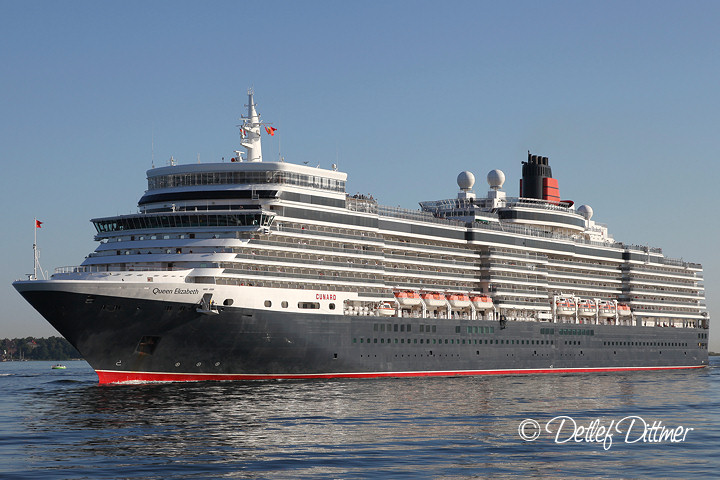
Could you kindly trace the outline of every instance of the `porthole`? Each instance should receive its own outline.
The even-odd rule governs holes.
[[[329,305],[329,309],[332,310],[336,309],[335,308],[335,304],[334,303],[330,303]]]
[[[270,307],[272,306],[272,302],[269,300],[265,300],[264,305],[266,307]]]
[[[225,299],[223,303],[223,305],[227,306],[231,306],[234,302],[233,299]]]
[[[286,301],[282,301],[281,304],[282,308],[288,308],[288,302]]]

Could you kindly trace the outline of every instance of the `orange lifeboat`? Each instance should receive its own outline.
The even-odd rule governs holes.
[[[402,306],[413,306],[420,305],[421,301],[419,294],[417,292],[407,291],[401,291],[399,292],[395,292],[394,294],[398,302]]]
[[[617,307],[617,311],[620,317],[621,316],[629,316],[631,315],[631,311],[630,306],[629,306],[625,304],[618,304]]]
[[[471,302],[469,296],[465,294],[450,294],[447,298],[453,308],[465,308],[470,306]]]
[[[567,298],[561,297],[556,300],[556,315],[574,315],[576,311],[576,306],[575,301],[571,298]]]
[[[377,311],[378,315],[385,316],[391,316],[395,315],[395,308],[388,302],[383,302],[378,306]]]
[[[599,311],[598,312],[598,317],[608,318],[615,317],[616,307],[614,303],[607,301],[600,301],[598,307]]]
[[[492,299],[488,296],[484,295],[477,295],[472,297],[471,296],[471,301],[476,308],[480,310],[488,310],[493,308],[493,303]]]
[[[443,294],[435,293],[424,293],[420,295],[423,300],[427,306],[432,307],[437,307],[446,306],[446,299]]]
[[[597,309],[595,302],[593,300],[581,299],[578,303],[578,316],[589,317],[595,316]]]

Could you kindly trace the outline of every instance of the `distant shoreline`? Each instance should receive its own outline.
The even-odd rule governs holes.
[[[73,358],[69,359],[41,359],[43,360],[37,359],[9,359],[5,360],[5,359],[1,360],[0,363],[23,362],[60,362],[81,361],[85,361],[85,358]]]

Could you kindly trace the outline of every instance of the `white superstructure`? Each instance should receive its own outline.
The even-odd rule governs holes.
[[[489,192],[483,199],[473,192],[475,176],[466,170],[458,176],[459,197],[421,203],[421,211],[382,206],[370,195],[348,195],[345,190],[346,173],[287,162],[262,162],[261,135],[275,131],[259,119],[252,90],[248,92],[248,112],[241,126],[243,157],[238,150],[232,162],[167,166],[147,171],[148,186],[136,214],[93,219],[99,244],[80,267],[59,268],[52,279],[78,282],[88,288],[116,288],[120,294],[147,294],[156,299],[188,294],[200,305],[244,305],[284,311],[312,310],[318,313],[387,316],[391,307],[395,316],[482,319],[652,326],[695,327],[707,321],[701,265],[666,258],[659,249],[617,243],[610,237],[606,227],[592,221],[592,208],[557,200],[557,180],[542,180],[546,198],[508,197],[502,189],[506,176],[498,169],[488,173]],[[549,170],[546,157],[537,157],[538,168]],[[584,300],[594,302],[594,312],[580,308]]]

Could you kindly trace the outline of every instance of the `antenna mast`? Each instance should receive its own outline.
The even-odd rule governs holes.
[[[247,116],[243,116],[242,132],[244,133],[241,144],[246,150],[246,160],[249,162],[262,162],[261,133],[261,125],[260,116],[256,110],[254,100],[254,92],[251,87],[248,92]]]

